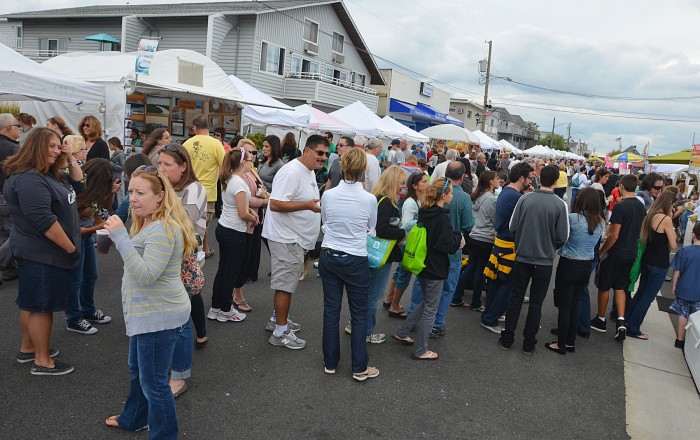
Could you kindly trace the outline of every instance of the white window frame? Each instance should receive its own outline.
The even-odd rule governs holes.
[[[260,52],[259,63],[258,67],[260,72],[272,75],[279,76],[284,76],[285,65],[286,57],[286,48],[265,40],[261,40]],[[279,49],[278,67],[277,71],[271,71],[267,70],[267,57],[265,57],[265,70],[262,69],[263,51],[264,44],[268,47],[273,46]],[[267,55],[267,49],[263,52]]]
[[[333,31],[333,33],[331,51],[340,55],[343,55],[344,53],[345,35],[342,34],[336,31]],[[336,38],[337,40],[336,36],[342,37],[342,43],[340,46],[340,51],[335,50],[334,45],[335,47]]]
[[[321,67],[319,62],[300,56],[296,54],[293,54],[291,60],[291,69],[292,69],[290,73],[294,75],[294,77],[299,78],[312,77],[317,76],[320,72]],[[316,64],[317,68],[316,72],[308,71],[304,71],[304,62],[308,62],[310,66]],[[299,71],[294,70],[294,63],[295,59],[300,61]]]
[[[304,17],[304,27],[302,36],[302,40],[306,42],[308,42],[312,44],[319,45],[320,23],[307,17]],[[305,38],[306,34],[307,25],[307,21],[312,23],[316,25],[316,39],[315,41]]]

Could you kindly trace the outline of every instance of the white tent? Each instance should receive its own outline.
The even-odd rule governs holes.
[[[392,137],[392,134],[384,132],[382,128],[384,125],[383,121],[360,101],[356,102],[329,114],[338,119],[344,123],[354,128],[355,133],[363,136],[374,137]]]
[[[263,126],[272,125],[286,127],[293,127],[304,128],[308,127],[309,121],[309,116],[293,110],[284,110],[270,107],[252,106],[244,106],[243,115],[243,120],[242,125],[250,125]]]
[[[481,143],[482,150],[489,151],[497,150],[500,151],[504,147],[495,140],[484,133],[480,130],[476,130],[478,131],[473,132],[479,139]]]
[[[545,146],[541,145],[537,145],[528,149],[523,151],[523,154],[533,157],[547,157],[552,156],[551,150]]]
[[[432,139],[450,140],[457,142],[463,142],[475,145],[481,145],[479,138],[473,133],[468,130],[453,124],[442,124],[438,125],[432,126],[421,131],[420,133]]]
[[[150,68],[149,75],[136,75],[134,69],[137,53],[101,52],[91,53],[77,52],[61,55],[45,61],[42,65],[52,71],[77,79],[103,85],[106,90],[106,108],[104,126],[106,136],[123,137],[127,95],[140,91],[148,96],[175,97],[191,100],[215,100],[230,103],[243,101],[241,94],[223,70],[209,58],[197,52],[181,49],[173,49],[155,52]],[[45,120],[55,114],[60,115],[74,128],[84,115],[98,115],[96,106],[81,106],[46,103],[30,103],[21,105],[22,110],[33,114],[41,120]]]
[[[42,65],[31,60],[0,43],[0,57],[3,61],[0,67],[0,99],[10,101],[22,101],[29,100],[69,102],[74,104],[82,102],[101,103],[105,101],[105,90],[103,86],[89,83],[58,74]]]
[[[409,127],[404,125],[387,115],[382,119],[387,129],[387,130],[395,132],[398,138],[405,137],[407,141],[412,142],[427,142],[429,139],[429,137],[417,132]]]
[[[506,140],[504,138],[497,142],[502,145],[503,149],[503,151],[510,152],[517,154],[521,154],[523,151],[519,149],[511,144]]]
[[[309,129],[321,131],[329,131],[334,133],[351,134],[355,133],[355,129],[336,118],[316,108],[310,106],[306,104],[303,104],[294,108],[296,112],[304,115],[308,115],[309,119],[308,125]]]
[[[252,106],[259,106],[276,108],[288,110],[292,110],[293,108],[273,98],[237,77],[233,75],[229,75],[229,77],[232,82],[241,95],[240,103]]]

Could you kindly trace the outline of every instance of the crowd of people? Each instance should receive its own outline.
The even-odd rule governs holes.
[[[693,214],[683,192],[655,172],[639,177],[591,164],[433,148],[395,138],[385,150],[381,139],[310,134],[302,147],[291,132],[284,137],[265,136],[260,153],[252,140],[236,138],[227,143],[225,131],[210,129],[206,115],[194,116],[191,136],[181,144],[174,143],[166,129],[155,129],[145,140],[131,139],[135,150],[127,154],[119,138],[103,140],[100,120],[86,115],[75,136],[58,115],[41,127],[28,115],[0,114],[0,229],[3,233],[0,261],[4,281],[19,277],[17,297],[22,338],[16,361],[30,364],[33,375],[63,375],[75,370],[50,344],[54,312],[65,311],[67,330],[90,336],[112,319],[95,305],[94,289],[98,276],[97,252],[107,252],[110,240],[123,260],[122,305],[129,343],[130,388],[121,414],[106,418],[106,425],[135,431],[148,428],[152,438],[176,438],[178,431],[174,399],[186,392],[192,372],[193,348],[207,345],[207,322],[243,322],[253,308],[244,295],[245,284],[257,281],[263,242],[271,260],[269,275],[274,305],[266,325],[271,346],[302,350],[307,342],[297,336],[302,324],[290,320],[291,303],[310,255],[318,253],[318,269],[324,296],[322,343],[325,374],[335,374],[339,366],[342,298],[347,292],[350,318],[343,330],[350,335],[352,379],[363,382],[381,374],[370,362],[366,344],[383,344],[388,337],[411,348],[411,359],[435,361],[440,355],[429,348],[430,340],[446,336],[449,310],[477,311],[482,328],[499,335],[498,346],[507,351],[515,344],[523,304],[528,304],[521,339],[523,354],[536,352],[542,309],[554,274],[553,300],[559,314],[553,340],[543,346],[560,355],[576,352],[576,337],[589,338],[592,330],[604,333],[612,320],[615,340],[651,338],[641,330],[646,312],[665,281],[671,281],[676,298],[670,309],[680,316],[675,346],[683,349],[686,318],[700,308],[700,297],[694,288],[700,281],[700,222],[693,227],[693,245],[678,251],[671,262],[670,252],[678,246],[678,232]],[[425,232],[424,268],[413,272],[403,264],[411,233]],[[215,278],[206,283],[201,268],[214,253],[215,240],[219,257]],[[377,329],[379,311],[399,321],[394,329]],[[588,286],[594,272],[598,308],[592,312]],[[409,307],[405,311],[400,301],[413,280]],[[606,312],[612,289],[613,305],[609,320]],[[206,231],[217,216],[213,239]],[[212,296],[208,311],[202,294]]]

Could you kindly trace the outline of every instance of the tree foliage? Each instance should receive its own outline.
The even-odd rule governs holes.
[[[611,156],[611,157],[616,155],[622,153],[623,150],[621,148],[617,148],[608,152],[608,155]]]
[[[564,137],[560,135],[555,133],[552,139],[551,146],[550,141],[551,133],[548,133],[540,139],[539,143],[543,145],[548,146],[554,149],[565,151],[568,151],[565,144],[566,144]]]

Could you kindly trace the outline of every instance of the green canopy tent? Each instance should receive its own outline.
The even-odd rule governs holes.
[[[669,154],[647,158],[649,163],[670,164],[688,164],[690,160],[691,154],[691,149],[684,149],[684,150],[677,152]]]

